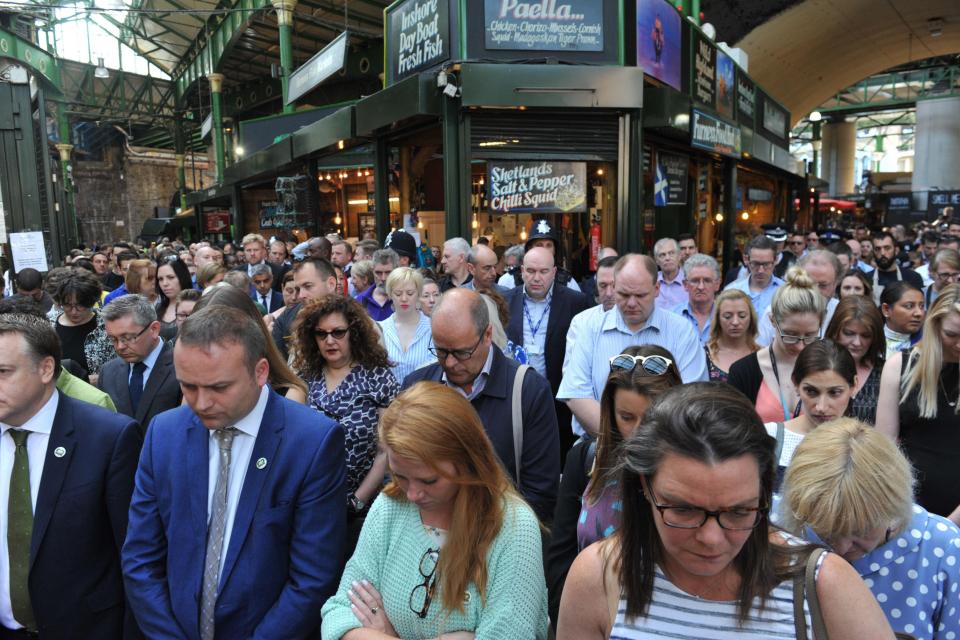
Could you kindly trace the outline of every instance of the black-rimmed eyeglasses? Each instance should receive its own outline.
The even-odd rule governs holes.
[[[687,529],[697,529],[701,527],[712,517],[716,519],[720,527],[727,530],[738,531],[750,530],[756,527],[767,513],[768,509],[763,507],[737,507],[712,511],[698,507],[663,504],[658,503],[656,497],[649,488],[650,501],[659,512],[665,525],[672,528]]]
[[[476,344],[470,350],[460,349],[448,349],[432,346],[427,348],[441,363],[446,361],[447,357],[451,355],[459,361],[463,361],[467,360],[474,355],[483,340],[485,333],[481,333],[481,335]]]
[[[114,346],[121,345],[129,346],[138,340],[150,327],[152,323],[143,327],[139,332],[134,335],[114,336],[109,336],[110,341]]]
[[[409,597],[409,607],[420,619],[424,619],[427,615],[435,590],[435,583],[434,576],[438,562],[439,554],[439,549],[427,549],[420,560],[419,569],[423,582],[414,587]],[[422,603],[418,607],[415,603]]]

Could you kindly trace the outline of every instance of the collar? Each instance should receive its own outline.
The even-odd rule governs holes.
[[[781,285],[784,281],[778,277],[774,275],[771,279],[767,286],[759,292],[766,291],[771,288],[775,288]],[[749,290],[751,286],[752,279],[752,275],[747,277],[747,289]]]
[[[236,422],[233,426],[239,431],[254,438],[257,437],[263,418],[269,398],[270,388],[267,383],[261,387],[259,398],[254,408],[245,416]],[[213,430],[210,430],[210,437],[213,438]]]
[[[612,330],[618,330],[627,335],[636,335],[649,328],[653,328],[659,331],[662,329],[663,315],[663,311],[655,306],[644,325],[635,331],[630,329],[626,324],[620,311],[616,305],[609,310],[603,313],[603,317],[601,327],[601,332]]]
[[[491,342],[486,360],[483,367],[480,372],[474,380],[471,386],[472,389],[475,388],[477,380],[484,376],[489,377],[491,371],[494,355],[494,350],[498,348],[496,345]],[[441,366],[441,381],[445,384],[449,385],[450,384],[447,379],[446,373]]]
[[[915,504],[910,522],[904,526],[901,533],[851,564],[862,577],[878,571],[884,566],[895,564],[898,558],[911,555],[917,552],[923,539],[924,534],[930,525],[930,514],[920,506]]]
[[[549,305],[552,299],[555,283],[553,283],[548,290],[546,295],[544,299],[540,300],[536,300],[530,296],[527,292],[525,283],[523,286],[523,295],[524,299],[529,301],[534,304],[540,304],[545,303]]]
[[[683,269],[679,268],[676,275],[672,280],[667,280],[664,276],[662,271],[658,271],[657,280],[658,283],[665,283],[669,285],[678,284],[682,285],[684,281],[683,273]]]
[[[5,423],[0,423],[0,435],[5,434],[10,428],[16,428],[36,433],[40,433],[49,435],[51,433],[59,403],[59,392],[55,387],[50,397],[41,408],[22,425],[18,427],[14,427]]]
[[[905,342],[910,340],[912,334],[902,333],[891,329],[888,325],[884,324],[884,334],[887,339],[897,342]]]
[[[144,358],[142,362],[146,365],[147,369],[152,371],[160,354],[164,346],[164,340],[158,337],[158,343],[146,358]]]

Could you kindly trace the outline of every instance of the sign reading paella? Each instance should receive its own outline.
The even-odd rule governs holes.
[[[525,212],[552,213],[585,212],[587,208],[586,195],[587,189],[585,162],[522,161],[492,161],[487,163],[489,211],[499,213],[521,213]]]

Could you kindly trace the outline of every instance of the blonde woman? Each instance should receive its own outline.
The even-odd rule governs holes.
[[[712,317],[710,323],[710,335],[705,347],[710,380],[726,382],[729,376],[729,369],[733,363],[758,351],[760,346],[756,343],[758,332],[758,320],[749,296],[741,290],[729,289],[720,293],[715,299]]]
[[[423,277],[418,271],[409,267],[398,267],[391,272],[386,281],[386,291],[393,305],[394,314],[378,323],[391,365],[391,370],[398,383],[402,383],[407,374],[423,365],[436,361],[429,349],[433,344],[430,318],[419,310],[419,300],[422,289]]]
[[[824,545],[847,560],[871,588],[893,629],[924,640],[954,638],[960,634],[960,591],[957,587],[957,567],[960,562],[960,530],[955,524],[913,503],[914,480],[910,464],[893,442],[868,425],[848,418],[828,422],[807,436],[797,448],[786,475],[780,522],[789,530],[811,542]]]
[[[206,288],[223,281],[224,277],[226,276],[227,270],[223,265],[215,262],[211,262],[202,266],[197,272],[197,284],[202,289]]]
[[[384,412],[380,425],[380,438],[386,453],[392,478],[368,514],[354,554],[347,563],[338,591],[323,607],[322,639],[327,640],[353,640],[395,638],[442,638],[446,639],[503,638],[544,639],[547,635],[547,599],[543,573],[540,531],[536,516],[511,485],[471,404],[454,390],[437,382],[419,382],[400,395]]]
[[[906,454],[918,472],[917,502],[926,509],[960,524],[960,483],[957,478],[956,463],[960,456],[960,432],[957,406],[960,395],[960,298],[960,284],[943,288],[926,317],[923,327],[923,340],[909,351],[895,353],[885,363],[881,377],[876,426],[879,431],[900,442]]]

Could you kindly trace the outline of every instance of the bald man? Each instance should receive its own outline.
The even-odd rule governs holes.
[[[469,272],[473,277],[474,287],[480,291],[494,291],[503,296],[510,290],[497,284],[497,273],[496,268],[499,260],[495,252],[486,245],[478,244],[471,248],[467,257],[467,267]]]
[[[509,309],[510,320],[506,330],[509,339],[516,345],[522,345],[528,356],[529,364],[549,380],[555,397],[561,381],[567,331],[574,316],[591,306],[591,301],[587,296],[564,286],[555,286],[556,268],[553,252],[543,247],[533,247],[524,254],[522,265],[523,286],[511,289],[505,296]],[[575,440],[571,427],[571,413],[566,404],[556,401],[556,407],[562,460]]]

